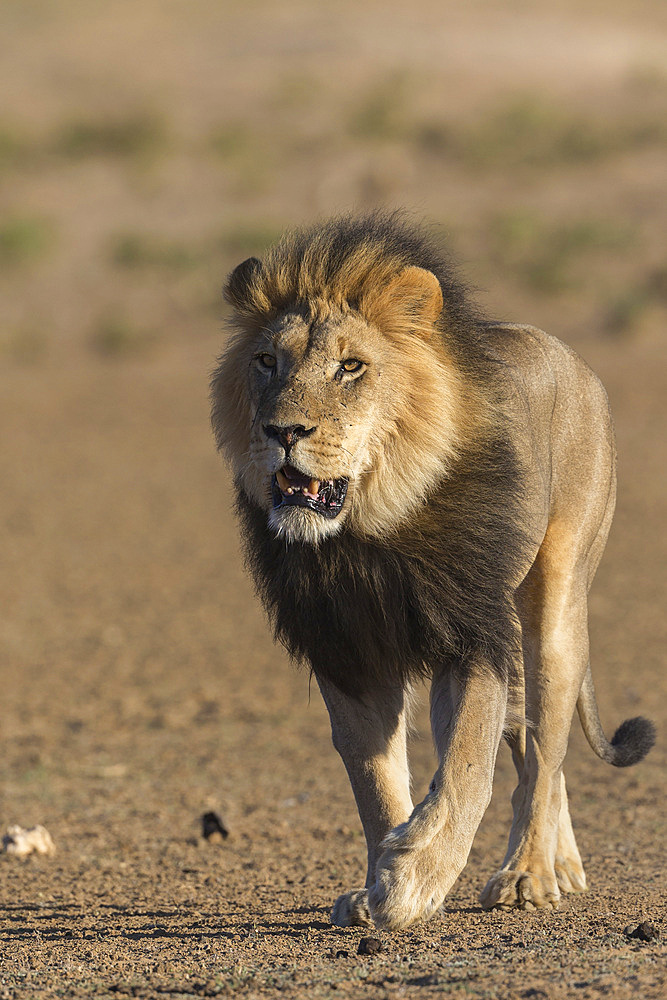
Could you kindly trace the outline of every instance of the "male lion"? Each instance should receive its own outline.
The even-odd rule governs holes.
[[[575,704],[592,750],[609,763],[624,767],[640,760],[653,745],[653,724],[641,718],[625,721],[609,743],[600,726],[588,658],[587,594],[607,537],[615,498],[614,445],[605,390],[583,361],[559,341],[529,326],[484,321],[473,311],[450,267],[425,236],[396,215],[375,214],[364,218],[343,218],[287,235],[262,258],[246,260],[232,272],[224,292],[234,311],[234,332],[212,380],[212,418],[218,446],[226,452],[235,473],[238,509],[250,566],[278,637],[295,658],[310,663],[331,716],[333,738],[351,781],[368,845],[367,885],[339,897],[332,911],[332,923],[404,928],[436,911],[466,862],[475,832],[490,799],[496,753],[503,734],[510,744],[519,778],[507,856],[480,896],[483,907],[556,907],[562,891],[584,890],[585,877],[570,820],[562,768]],[[412,683],[422,675],[431,680],[431,722],[440,762],[425,799],[413,807],[406,751],[406,727]]]

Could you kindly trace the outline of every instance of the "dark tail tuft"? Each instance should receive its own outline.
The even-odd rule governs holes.
[[[618,767],[625,767],[633,765],[644,759],[654,745],[656,737],[656,730],[654,724],[649,720],[643,717],[636,717],[625,721],[619,726],[611,740],[611,745],[614,749],[610,763]]]
[[[655,743],[656,731],[652,722],[642,717],[638,717],[624,721],[618,728],[611,741],[608,741],[602,728],[599,717],[590,665],[585,674],[577,703],[577,707],[583,730],[592,749],[604,761],[618,767],[626,767],[636,764],[646,756]]]

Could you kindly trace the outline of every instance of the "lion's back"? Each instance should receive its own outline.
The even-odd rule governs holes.
[[[615,488],[615,449],[612,423],[606,391],[596,374],[574,350],[556,338],[531,325],[493,323],[484,326],[489,345],[505,368],[507,389],[506,401],[514,427],[515,441],[523,455],[525,463],[539,480],[547,502],[549,516],[585,523],[590,520],[591,528],[599,524],[613,503]]]

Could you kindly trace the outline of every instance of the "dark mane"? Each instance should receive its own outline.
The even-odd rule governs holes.
[[[317,546],[275,538],[267,524],[267,515],[238,487],[237,508],[242,524],[248,562],[277,637],[296,660],[308,662],[317,675],[328,678],[342,690],[357,697],[383,686],[399,686],[444,664],[464,672],[474,659],[506,678],[521,645],[512,596],[527,547],[520,525],[521,473],[500,402],[505,392],[503,367],[494,356],[482,319],[470,302],[451,262],[425,230],[409,224],[403,214],[378,212],[361,218],[349,216],[287,234],[260,261],[252,258],[233,272],[225,293],[240,315],[254,323],[289,307],[311,306],[315,302],[346,303],[356,308],[408,266],[431,270],[442,287],[444,306],[431,342],[434,350],[446,343],[446,351],[487,411],[479,431],[467,441],[455,465],[432,490],[424,505],[385,539],[360,537],[347,527]]]
[[[386,540],[363,540],[344,530],[339,535],[324,540],[318,547],[299,543],[286,544],[268,531],[265,514],[239,490],[237,506],[243,529],[246,555],[260,596],[272,622],[276,637],[296,660],[309,663],[316,675],[325,677],[350,696],[360,697],[379,688],[398,686],[443,666],[465,673],[473,660],[506,678],[521,646],[512,600],[513,582],[519,569],[525,543],[516,518],[519,476],[512,448],[499,440],[477,456],[468,456],[458,473],[441,486],[417,516]]]

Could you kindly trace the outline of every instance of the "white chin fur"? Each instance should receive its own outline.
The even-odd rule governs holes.
[[[344,518],[343,512],[334,519],[326,518],[316,512],[303,507],[283,507],[270,510],[268,517],[269,526],[279,538],[283,538],[288,543],[298,542],[316,545],[326,537],[330,537],[340,531]]]

